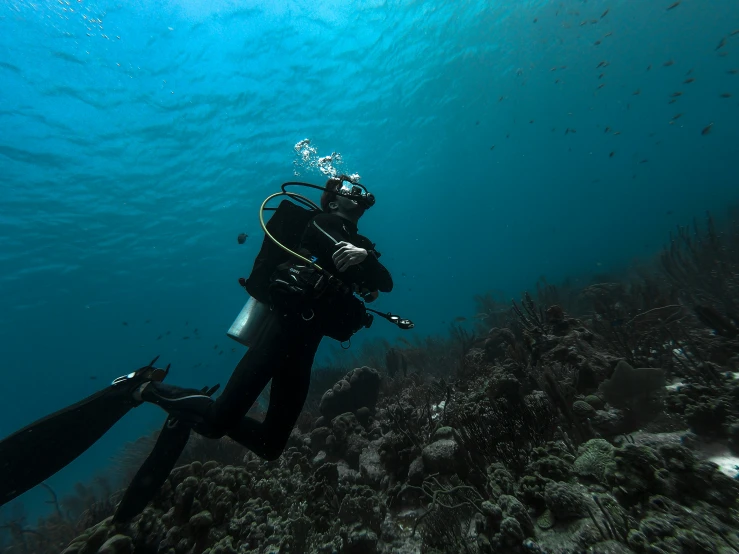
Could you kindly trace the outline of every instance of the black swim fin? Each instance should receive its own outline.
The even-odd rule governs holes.
[[[190,423],[170,415],[167,419],[151,452],[144,462],[127,489],[117,508],[113,518],[113,523],[123,523],[131,520],[142,512],[160,489],[168,477],[186,446],[190,436],[192,428]],[[215,393],[219,384],[209,389],[205,388],[201,392],[210,397]]]
[[[191,428],[189,424],[180,421],[169,415],[152,451],[134,477],[117,508],[113,518],[113,523],[128,522],[142,512],[149,502],[156,494],[169,475],[177,460],[186,446],[190,436]]]
[[[110,386],[70,406],[41,419],[14,433],[0,442],[0,507],[44,481],[69,464],[97,441],[119,420],[131,409],[143,403],[134,399],[133,392],[146,381],[162,381],[169,371],[169,365],[164,369],[152,367],[158,357],[148,365],[114,380]]]

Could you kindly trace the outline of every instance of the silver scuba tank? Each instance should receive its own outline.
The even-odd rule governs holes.
[[[252,346],[253,342],[270,311],[269,306],[260,302],[254,298],[250,297],[229,329],[227,335],[238,342],[248,347]]]

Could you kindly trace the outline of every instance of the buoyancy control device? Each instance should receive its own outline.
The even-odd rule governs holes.
[[[326,187],[299,182],[289,182],[282,185],[282,191],[270,196],[262,203],[259,214],[261,226],[265,233],[261,249],[255,260],[250,276],[246,279],[240,278],[239,282],[251,297],[247,302],[228,331],[228,336],[246,346],[251,346],[259,328],[272,309],[288,312],[298,313],[307,321],[315,318],[323,334],[341,342],[348,341],[359,329],[372,325],[373,317],[369,312],[376,314],[403,329],[410,329],[415,326],[411,321],[389,313],[383,313],[367,308],[342,281],[318,265],[315,259],[306,250],[300,251],[300,243],[303,232],[314,216],[321,212],[320,208],[306,197],[286,190],[287,186],[303,186],[322,190]],[[279,196],[288,196],[275,208],[267,208],[266,203]],[[275,211],[268,223],[264,222],[264,211]],[[359,194],[375,199],[363,188],[354,190]]]

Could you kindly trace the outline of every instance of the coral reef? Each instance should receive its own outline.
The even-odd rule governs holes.
[[[682,554],[739,552],[739,481],[710,460],[706,443],[739,452],[739,346],[738,227],[719,233],[710,219],[708,233],[682,229],[662,257],[662,272],[611,282],[597,281],[582,289],[539,282],[536,300],[529,293],[509,307],[492,295],[479,295],[475,329],[453,324],[448,337],[369,343],[349,373],[337,363],[317,371],[304,412],[279,460],[263,461],[229,441],[194,440],[154,501],[128,525],[112,525],[110,516],[118,497],[105,488],[94,498],[84,488],[33,529],[21,518],[7,521],[5,553],[126,554],[401,553]],[[130,446],[121,466],[134,466],[154,437]]]

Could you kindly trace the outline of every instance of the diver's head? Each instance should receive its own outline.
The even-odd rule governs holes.
[[[326,188],[321,198],[321,207],[325,213],[333,213],[356,222],[364,213],[368,208],[374,205],[374,196],[368,192],[363,186],[353,181],[345,175],[331,178],[327,181]]]

